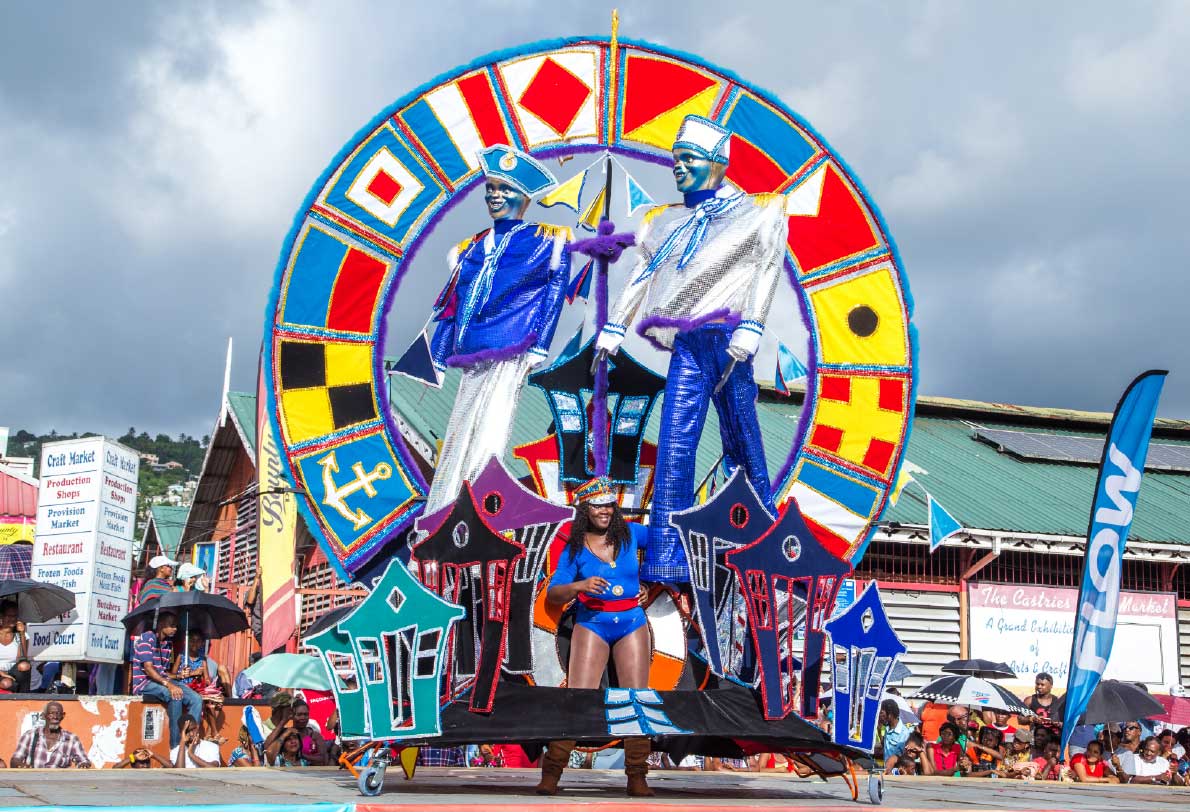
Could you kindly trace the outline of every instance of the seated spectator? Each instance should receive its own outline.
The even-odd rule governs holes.
[[[227,670],[206,654],[207,642],[201,631],[191,631],[188,636],[186,650],[177,654],[174,659],[170,677],[180,684],[190,688],[202,698],[202,724],[204,737],[214,738],[222,727],[220,717],[225,693],[231,682]]]
[[[1166,727],[1157,737],[1161,745],[1161,755],[1169,761],[1171,765],[1176,763],[1186,755],[1186,751],[1184,747],[1177,742],[1175,731]]]
[[[935,773],[944,776],[957,776],[965,774],[970,771],[971,763],[965,752],[963,746],[959,744],[960,730],[959,726],[952,721],[941,724],[938,742],[927,745],[927,754],[933,764]]]
[[[200,567],[187,561],[179,567],[176,576],[177,580],[176,591],[182,592],[191,591],[205,591],[205,571]]]
[[[172,638],[177,634],[177,620],[172,612],[160,612],[158,616],[156,629],[142,633],[134,640],[132,660],[132,689],[134,694],[155,699],[165,704],[169,725],[171,747],[177,747],[181,741],[180,721],[183,716],[198,718],[202,712],[202,702],[198,694],[189,688],[168,678],[172,653]]]
[[[493,754],[503,767],[512,768],[531,768],[535,766],[534,762],[530,760],[522,747],[515,744],[494,744],[492,748]]]
[[[1124,752],[1135,753],[1139,751],[1142,739],[1142,727],[1140,722],[1130,721],[1123,725],[1122,732],[1122,737],[1113,753],[1121,756]]]
[[[1093,740],[1088,743],[1084,752],[1073,756],[1070,763],[1071,770],[1077,782],[1088,783],[1120,783],[1118,779],[1103,757],[1103,744],[1097,740]]]
[[[4,601],[0,606],[0,674],[5,674],[12,678],[13,684],[9,692],[26,693],[31,690],[32,664],[28,657],[28,645],[25,624],[19,620],[18,604],[14,601]]]
[[[1033,763],[1037,765],[1038,770],[1035,776],[1036,780],[1043,780],[1058,781],[1061,777],[1062,768],[1059,742],[1050,739],[1040,755],[1035,755]]]
[[[1003,758],[1000,770],[998,774],[1002,777],[1018,779],[1031,779],[1035,778],[1039,768],[1033,760],[1031,749],[1033,737],[1031,731],[1024,729],[1017,729],[1013,734],[1010,747]]]
[[[256,767],[261,766],[256,747],[253,743],[247,726],[241,725],[238,737],[239,744],[232,750],[227,763],[227,767]]]
[[[884,773],[890,775],[934,775],[934,765],[926,754],[926,748],[922,735],[916,732],[911,732],[900,754],[886,758]]]
[[[123,760],[114,765],[114,769],[124,769],[128,768],[137,769],[143,769],[152,768],[154,762],[165,768],[169,768],[174,766],[146,748],[139,748],[129,755],[128,760]]]
[[[900,708],[896,700],[890,698],[884,700],[881,704],[878,719],[878,745],[885,760],[902,752],[905,744],[911,732],[910,728],[902,722]]]
[[[968,748],[968,755],[972,762],[971,777],[989,777],[997,774],[1003,758],[1002,746],[1003,740],[1003,733],[991,726],[986,726],[980,729],[977,742],[973,742]]]
[[[303,737],[299,731],[293,728],[284,728],[270,755],[266,750],[267,765],[278,767],[305,767],[310,766],[311,762],[303,752]]]
[[[1030,729],[1033,735],[1033,752],[1034,758],[1044,755],[1047,746],[1054,738],[1052,729],[1038,724]]]
[[[140,587],[138,594],[138,607],[150,600],[156,599],[169,592],[173,591],[174,583],[174,569],[179,563],[163,555],[157,555],[150,560],[148,566],[148,575]]]
[[[200,735],[200,727],[197,720],[191,716],[184,716],[180,724],[182,741],[170,750],[171,766],[175,768],[203,768],[222,767],[222,762],[219,746],[216,742],[202,739]]]
[[[260,698],[259,689],[261,684],[253,680],[241,671],[234,680],[232,691],[232,696],[236,698]],[[255,652],[249,656],[249,666],[253,665],[260,660],[262,656],[260,652]]]
[[[1157,738],[1151,736],[1143,741],[1136,752],[1126,752],[1113,755],[1111,762],[1122,783],[1149,784],[1184,784],[1181,776],[1174,772],[1169,761],[1160,755],[1161,746]]]
[[[1045,727],[1054,732],[1060,731],[1062,725],[1060,719],[1055,718],[1053,713],[1055,698],[1052,693],[1053,677],[1049,673],[1041,672],[1035,676],[1035,693],[1026,698],[1023,704],[1031,711],[1033,723],[1031,725],[1035,731],[1039,727]]]
[[[1005,711],[994,711],[994,722],[990,725],[1002,734],[1002,738],[1005,740],[1011,739],[1017,728],[1010,724],[1010,720],[1011,714]]]
[[[285,738],[290,731],[297,733],[300,745],[299,754],[306,763],[300,766],[321,766],[326,764],[327,745],[320,733],[311,725],[308,705],[301,699],[291,701],[287,720],[276,727],[265,740],[263,747],[266,755],[266,761],[272,763],[283,751]]]
[[[36,769],[79,767],[89,769],[92,765],[80,740],[76,735],[60,727],[65,718],[64,706],[60,702],[52,701],[46,704],[43,713],[43,724],[23,733],[20,737],[10,763],[13,768],[30,767]]]

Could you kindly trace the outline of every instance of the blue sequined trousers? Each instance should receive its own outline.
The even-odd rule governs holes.
[[[727,351],[733,329],[727,324],[707,324],[676,336],[667,376],[661,421],[649,531],[641,577],[641,581],[689,583],[688,567],[678,531],[668,523],[670,514],[693,506],[696,452],[706,418],[708,405],[713,402],[718,415],[725,465],[729,473],[741,466],[762,502],[772,510],[772,495],[756,408],[757,391],[751,362],[737,364],[725,387],[716,395],[711,394],[731,359]]]

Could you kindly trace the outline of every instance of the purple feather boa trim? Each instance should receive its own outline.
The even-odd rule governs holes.
[[[458,354],[448,357],[445,362],[448,367],[465,367],[484,362],[505,360],[524,353],[534,346],[537,340],[537,334],[530,332],[525,338],[516,344],[504,347],[486,349],[467,354]]]
[[[626,247],[635,245],[635,235],[631,233],[615,233],[615,224],[608,220],[604,220],[599,224],[597,236],[577,241],[571,244],[572,251],[605,260],[611,263],[617,262]]]
[[[638,334],[647,340],[656,348],[663,351],[671,351],[673,347],[663,345],[647,333],[652,328],[674,329],[679,333],[689,332],[711,322],[721,321],[727,327],[734,329],[742,320],[740,315],[726,308],[721,308],[698,317],[690,319],[659,316],[651,316],[644,319],[638,324],[637,329]]]

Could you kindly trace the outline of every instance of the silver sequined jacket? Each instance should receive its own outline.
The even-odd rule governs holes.
[[[647,213],[637,236],[638,260],[608,317],[607,333],[622,335],[640,309],[637,332],[662,349],[672,349],[675,335],[715,320],[738,325],[736,331],[748,332],[753,354],[764,326],[783,265],[787,226],[782,195],[745,195],[727,185],[718,191],[713,204],[722,210],[708,218],[705,232],[682,268],[678,268],[689,243],[689,234],[682,234],[665,257],[648,273],[649,264],[675,231],[697,232],[688,221],[698,216],[699,207],[689,208],[681,204],[659,206]]]

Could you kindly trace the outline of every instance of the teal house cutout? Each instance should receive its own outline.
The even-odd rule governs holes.
[[[453,624],[463,617],[465,610],[428,591],[399,560],[393,559],[368,597],[337,624],[304,642],[319,650],[332,676],[332,683],[341,719],[342,735],[347,738],[402,739],[440,735],[439,695],[444,648]]]

